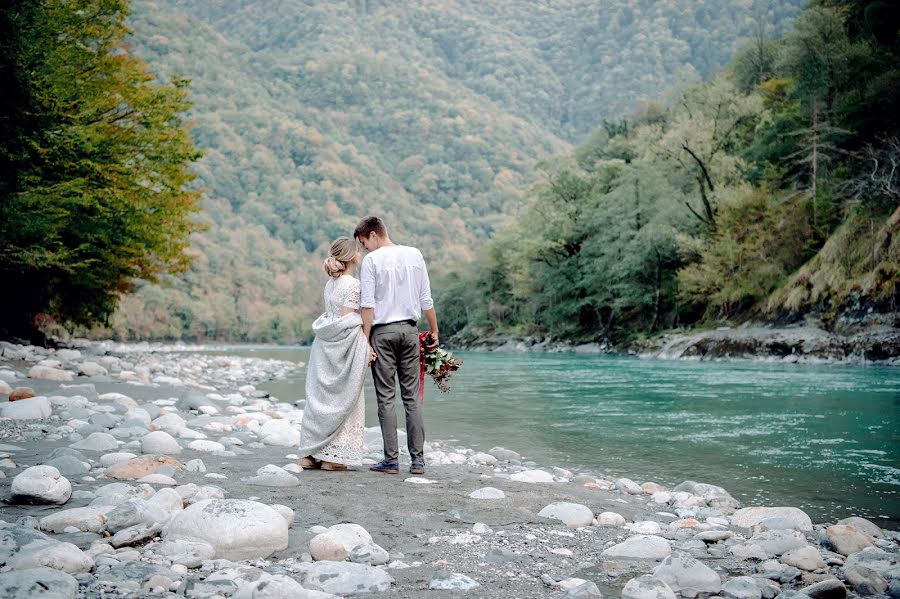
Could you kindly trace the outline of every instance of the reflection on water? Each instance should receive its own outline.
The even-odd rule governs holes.
[[[426,380],[426,424],[430,438],[457,439],[461,445],[486,449],[499,444],[515,450],[543,465],[556,465],[606,476],[627,476],[640,482],[651,480],[671,486],[688,478],[721,485],[745,504],[792,505],[806,509],[816,522],[856,515],[866,516],[896,529],[900,520],[900,369],[743,363],[670,362],[562,354],[459,353],[466,363],[451,381],[452,393],[442,395]],[[303,348],[266,348],[233,352],[305,362],[309,351]],[[266,387],[282,400],[303,398],[303,369],[296,380],[277,382]],[[372,384],[367,385],[367,426],[378,425]]]

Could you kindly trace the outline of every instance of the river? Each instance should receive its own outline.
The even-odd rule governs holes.
[[[558,466],[611,478],[624,476],[639,482],[653,481],[670,487],[687,479],[721,485],[745,505],[783,505],[803,508],[818,523],[858,514],[893,529],[900,528],[900,369],[884,367],[815,366],[745,362],[723,363],[645,360],[617,357],[565,354],[456,352],[466,363],[451,381],[452,391],[443,395],[426,379],[426,427],[430,438],[458,441],[459,445],[484,450],[503,445],[544,466]],[[229,348],[228,352],[306,362],[310,350],[296,347]],[[295,380],[277,381],[266,386],[278,399],[291,400],[304,397],[304,368]],[[366,386],[367,426],[377,426],[374,391],[370,383]]]

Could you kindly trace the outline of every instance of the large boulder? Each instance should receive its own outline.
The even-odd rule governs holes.
[[[11,498],[14,503],[37,504],[64,504],[71,497],[72,491],[71,483],[52,466],[42,465],[28,468],[14,478],[11,487]]]
[[[288,524],[279,512],[259,502],[236,499],[209,499],[192,504],[175,516],[165,528],[163,538],[167,540],[181,540],[206,543],[215,548],[215,558],[235,560],[265,558],[277,551],[285,549],[288,545]]]

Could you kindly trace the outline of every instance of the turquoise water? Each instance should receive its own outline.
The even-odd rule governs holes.
[[[831,521],[851,515],[865,516],[894,529],[900,528],[900,369],[894,368],[660,361],[598,356],[457,352],[466,363],[454,377],[450,394],[442,394],[426,379],[426,426],[430,439],[457,440],[460,445],[485,450],[501,444],[542,465],[670,485],[689,479],[721,485],[744,504],[801,506],[817,521]],[[303,397],[303,369],[296,380],[269,384],[268,388],[283,401]],[[309,350],[302,348],[265,348],[243,354],[305,361]],[[372,384],[366,388],[368,426],[378,425]]]

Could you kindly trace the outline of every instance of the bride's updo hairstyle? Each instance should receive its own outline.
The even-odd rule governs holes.
[[[347,264],[351,262],[356,255],[357,250],[355,242],[349,238],[343,236],[336,239],[331,245],[328,258],[324,262],[324,268],[326,273],[332,277],[338,277],[345,273],[347,269]]]

